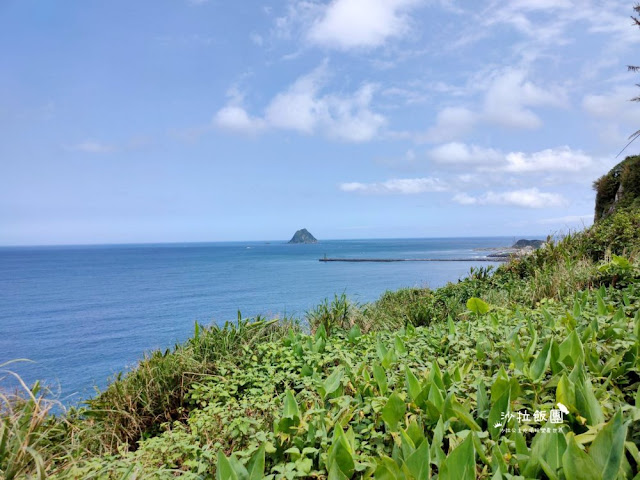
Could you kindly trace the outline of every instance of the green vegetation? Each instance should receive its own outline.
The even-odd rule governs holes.
[[[595,211],[595,219],[597,221],[609,215],[616,208],[623,208],[632,206],[636,208],[640,207],[640,156],[632,156],[627,158],[617,165],[609,172],[594,182],[593,186],[597,193]]]
[[[384,294],[377,302],[360,306],[349,302],[343,294],[307,313],[308,326],[292,320],[238,319],[238,323],[207,327],[196,324],[193,338],[169,351],[152,353],[132,371],[114,379],[108,388],[83,407],[56,418],[48,414],[50,403],[37,385],[21,395],[0,397],[0,475],[9,478],[143,478],[234,479],[287,478],[465,479],[484,478],[611,479],[640,478],[640,212],[634,197],[589,229],[548,243],[528,256],[494,269],[474,269],[466,279],[439,289],[405,289]]]

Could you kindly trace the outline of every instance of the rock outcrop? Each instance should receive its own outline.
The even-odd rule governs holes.
[[[520,239],[511,247],[514,248],[519,248],[517,249],[528,247],[532,247],[535,249],[540,248],[545,242],[541,240],[532,240]]]
[[[305,228],[297,231],[292,238],[288,243],[291,244],[311,244],[318,243],[318,240]]]
[[[615,212],[618,208],[631,207],[640,207],[640,155],[628,157],[613,168],[607,173],[594,182],[593,186],[596,191],[595,214],[595,222],[605,218]]]

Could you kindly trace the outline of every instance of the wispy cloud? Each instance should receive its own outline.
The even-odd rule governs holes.
[[[62,145],[65,150],[85,153],[90,154],[105,154],[117,152],[137,150],[145,148],[153,143],[153,138],[143,135],[131,136],[128,140],[127,140],[117,144],[115,143],[107,143],[93,139],[89,139],[73,144]]]
[[[101,154],[110,153],[116,151],[116,146],[114,145],[108,144],[93,140],[85,140],[85,141],[70,145],[65,146],[65,149],[71,151],[75,151],[94,154]]]
[[[566,200],[561,194],[540,191],[536,188],[518,190],[501,192],[495,192],[491,191],[477,196],[473,196],[466,193],[461,193],[457,194],[453,197],[453,201],[462,205],[487,205],[512,206],[526,208],[535,208],[562,207],[568,205]]]
[[[483,117],[487,120],[506,127],[531,129],[538,128],[542,125],[542,120],[529,107],[549,106],[558,107],[566,105],[566,98],[562,90],[556,89],[539,87],[526,79],[526,73],[521,70],[515,70],[509,69],[496,77],[491,84],[486,94]]]
[[[446,165],[486,165],[495,166],[504,160],[504,154],[494,149],[481,147],[476,145],[469,145],[457,142],[451,142],[431,149],[428,153],[428,157],[433,161],[439,164]]]
[[[580,150],[574,150],[567,146],[556,147],[535,152],[510,152],[506,153],[496,149],[456,142],[452,142],[437,146],[427,152],[428,158],[441,166],[465,166],[474,168],[479,172],[488,172],[492,174],[503,172],[515,174],[530,174],[534,173],[547,174],[558,172],[579,172],[593,167],[596,163],[593,158]]]
[[[542,151],[526,154],[522,152],[514,152],[507,154],[505,158],[506,162],[505,170],[509,172],[518,173],[545,172],[578,172],[592,165],[594,160],[591,157],[580,151],[574,151],[566,146],[554,149],[546,149]]]
[[[509,67],[505,69],[499,68],[485,71],[465,87],[447,87],[449,91],[442,92],[451,96],[468,97],[467,105],[447,106],[441,109],[436,116],[435,124],[423,132],[414,135],[416,142],[438,143],[462,139],[470,134],[477,126],[490,124],[508,128],[530,130],[542,127],[544,122],[536,110],[539,107],[565,108],[568,103],[566,91],[560,86],[551,84],[542,87],[532,81],[525,69]],[[479,101],[474,99],[480,95]]]
[[[480,117],[470,109],[465,107],[446,107],[438,113],[435,125],[430,128],[423,134],[417,134],[417,142],[444,142],[460,138],[473,129]]]
[[[437,178],[428,177],[426,178],[415,178],[391,179],[383,182],[369,183],[352,182],[348,183],[342,183],[339,188],[345,192],[349,192],[378,195],[391,194],[411,195],[429,192],[443,192],[449,189],[448,184]]]
[[[267,124],[263,119],[252,117],[247,113],[245,109],[239,106],[231,105],[227,105],[214,114],[213,123],[218,128],[249,134],[257,134],[263,131]]]

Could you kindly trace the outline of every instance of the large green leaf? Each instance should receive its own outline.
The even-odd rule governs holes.
[[[248,480],[260,480],[264,478],[265,456],[265,447],[263,443],[259,448],[253,455],[247,465],[248,476]]]
[[[340,387],[343,374],[343,368],[340,366],[335,369],[323,383],[324,395],[325,397],[336,391]]]
[[[373,370],[373,375],[376,382],[378,386],[379,391],[381,395],[385,395],[387,391],[388,387],[386,372],[382,366],[378,364],[374,364],[372,368]]]
[[[544,470],[547,476],[551,478],[558,478],[558,471],[562,466],[562,457],[566,449],[566,441],[564,433],[552,431],[546,433],[545,429],[558,428],[557,424],[547,423],[536,435],[532,440],[531,455],[530,459],[524,472],[524,476],[531,478],[538,477],[540,470]]]
[[[377,461],[376,469],[374,473],[374,478],[377,480],[403,480],[406,478],[400,468],[394,460],[390,458],[385,456],[381,456]]]
[[[604,422],[605,418],[600,404],[596,398],[590,381],[584,370],[583,364],[579,362],[569,376],[569,379],[575,384],[575,406],[580,415],[586,418],[589,425],[597,425]]]
[[[377,339],[376,346],[376,350],[379,360],[381,361],[384,359],[388,352],[387,348],[379,337]]]
[[[601,476],[598,472],[598,468],[593,459],[580,449],[575,439],[574,434],[570,432],[567,436],[567,448],[562,457],[563,471],[566,479],[595,480],[601,480]]]
[[[468,310],[477,315],[481,315],[485,314],[489,311],[490,307],[486,302],[476,297],[472,297],[466,302],[466,306]]]
[[[390,347],[382,360],[381,359],[381,364],[384,368],[388,368],[392,366],[396,361],[397,359],[396,352],[394,347],[391,348]]]
[[[385,406],[381,411],[381,415],[383,419],[387,424],[391,430],[397,430],[398,422],[403,419],[406,412],[406,406],[404,401],[395,391],[389,398]]]
[[[299,407],[292,390],[287,390],[285,395],[284,408],[283,416],[287,418],[300,418],[300,412]]]
[[[426,439],[423,429],[415,420],[411,420],[405,432],[409,437],[412,441],[415,446],[419,447]]]
[[[405,459],[409,457],[416,449],[416,445],[408,434],[405,430],[400,430],[401,447],[402,457]]]
[[[558,360],[567,366],[572,367],[581,361],[584,357],[584,352],[582,344],[575,328],[571,333],[559,346],[559,356]]]
[[[433,462],[438,466],[440,465],[440,459],[444,457],[444,454],[442,450],[442,446],[445,432],[444,425],[442,418],[440,417],[433,432],[433,434],[430,454]]]
[[[431,368],[428,379],[431,384],[435,384],[442,393],[446,390],[443,379],[443,376],[437,362],[434,360],[431,365]]]
[[[422,391],[422,387],[419,381],[408,366],[405,366],[405,373],[407,390],[410,396],[414,403],[416,403],[419,396]]]
[[[220,449],[217,456],[216,473],[216,480],[239,480],[239,478],[228,459]]]
[[[563,374],[557,386],[556,391],[556,402],[564,404],[568,409],[572,411],[576,411],[575,398],[575,384],[568,378],[566,374]]]
[[[494,403],[497,399],[501,397],[505,390],[510,389],[510,381],[508,376],[502,365],[498,371],[496,379],[492,385],[490,390],[491,392],[491,402]]]
[[[407,353],[406,347],[404,341],[397,335],[396,334],[394,341],[395,350],[398,354],[403,355]]]
[[[475,480],[476,476],[475,451],[472,437],[473,433],[470,431],[464,441],[449,454],[441,466],[439,476],[439,480]]]
[[[431,477],[430,458],[430,447],[428,441],[424,440],[420,445],[409,457],[405,459],[405,464],[408,471],[414,480],[426,480]]]
[[[551,352],[553,340],[548,340],[544,345],[542,349],[537,356],[531,363],[529,371],[529,375],[530,379],[536,382],[540,381],[549,367],[551,358]]]
[[[501,395],[493,404],[489,413],[488,422],[488,428],[491,435],[494,440],[498,438],[501,435],[503,427],[506,426],[503,418],[510,410],[510,388],[506,388]]]
[[[449,418],[454,417],[460,420],[468,426],[472,431],[481,431],[481,427],[477,424],[467,408],[462,405],[453,394],[449,394],[445,400],[444,409],[445,415]]]
[[[490,410],[490,406],[489,401],[487,396],[486,387],[481,378],[477,384],[477,393],[476,397],[477,401],[477,416],[480,418],[486,418]]]
[[[504,453],[502,452],[498,443],[494,443],[491,454],[491,462],[492,470],[495,474],[506,473],[508,472],[508,467],[504,458]]]
[[[355,470],[355,464],[352,447],[340,425],[334,431],[333,442],[328,451],[327,458],[327,464],[329,472],[334,471],[334,475],[340,473],[347,478],[351,478]]]
[[[293,432],[295,428],[300,424],[301,417],[298,405],[292,390],[287,390],[284,401],[283,415],[277,424],[277,430],[285,434],[289,434]]]
[[[444,404],[444,398],[440,390],[438,387],[433,384],[429,390],[428,399],[428,404],[432,405],[437,409],[438,415],[442,413]]]
[[[355,343],[358,338],[362,336],[362,333],[360,327],[356,324],[354,324],[350,330],[348,334],[348,339],[350,343]]]
[[[628,424],[623,421],[621,411],[618,411],[614,416],[600,431],[591,445],[589,451],[589,455],[597,466],[603,480],[615,480],[618,476],[620,469],[625,446]]]

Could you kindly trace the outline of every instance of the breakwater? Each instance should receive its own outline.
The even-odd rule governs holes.
[[[414,259],[410,258],[406,259],[368,258],[329,258],[325,257],[318,260],[321,262],[348,262],[352,263],[373,262],[381,263],[392,262],[504,262],[510,259],[506,257],[496,257],[490,258],[486,257],[474,258],[458,258],[440,259],[436,258]]]

